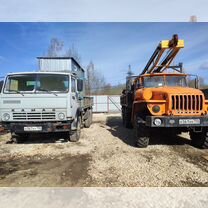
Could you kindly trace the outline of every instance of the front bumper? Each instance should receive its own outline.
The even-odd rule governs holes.
[[[3,124],[5,128],[6,128],[12,132],[19,133],[42,133],[59,132],[67,132],[71,130],[71,122],[42,122],[32,123],[26,122],[28,123],[21,122],[17,122],[15,123],[9,123]]]
[[[208,116],[199,116],[195,117],[187,116],[166,116],[147,116],[146,118],[145,125],[149,127],[157,127],[155,128],[162,127],[187,127],[185,128],[194,127],[208,127]],[[161,121],[161,125],[156,125],[155,123],[155,119],[160,119]]]

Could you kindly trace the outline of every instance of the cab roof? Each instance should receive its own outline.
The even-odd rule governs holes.
[[[187,76],[187,74],[181,73],[152,73],[150,74],[145,74],[138,76],[141,77],[146,77],[161,76]]]
[[[31,72],[19,72],[9,73],[6,75],[16,75],[31,74],[56,74],[59,75],[57,74],[69,75],[73,75],[73,73],[67,72],[38,72],[40,71],[33,72],[29,71]]]

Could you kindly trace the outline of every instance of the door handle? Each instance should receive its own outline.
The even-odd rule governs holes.
[[[75,100],[75,96],[71,96],[73,97],[71,98]]]

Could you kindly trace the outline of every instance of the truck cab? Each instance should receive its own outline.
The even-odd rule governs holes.
[[[198,89],[197,88],[197,78],[195,88],[188,86],[187,81],[188,74],[183,73],[182,63],[176,66],[170,65],[180,48],[184,48],[184,44],[183,40],[178,40],[177,35],[174,35],[172,40],[161,41],[148,62],[141,74],[137,76],[127,77],[126,88],[123,92],[120,98],[122,109],[122,117],[124,126],[128,128],[134,127],[136,140],[136,145],[139,147],[147,147],[151,138],[162,132],[168,132],[169,135],[175,135],[182,132],[189,132],[192,141],[195,146],[202,148],[208,148],[208,102],[203,91]],[[160,63],[159,61],[166,49],[168,51],[166,55]],[[170,72],[167,70],[173,70]]]
[[[1,124],[11,131],[13,140],[19,140],[26,139],[30,134],[37,133],[64,132],[66,133],[66,137],[71,141],[78,141],[80,137],[80,133],[82,124],[85,124],[86,128],[90,126],[92,119],[92,98],[84,96],[84,80],[79,78],[75,73],[67,72],[54,72],[41,71],[37,72],[33,72],[11,73],[6,76],[1,93],[0,106]]]
[[[156,73],[154,74],[149,74],[138,77],[135,81],[135,103],[140,102],[147,102],[147,107],[150,114],[156,116],[173,115],[171,116],[178,115],[183,116],[187,115],[192,116],[207,115],[207,107],[205,103],[205,98],[203,93],[201,90],[188,87],[187,74],[179,73]]]

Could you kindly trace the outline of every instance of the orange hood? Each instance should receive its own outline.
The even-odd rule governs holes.
[[[198,89],[186,87],[176,87],[164,86],[166,87],[152,88],[147,88],[150,90],[154,93],[156,94],[160,93],[173,94],[184,94],[182,95],[186,94],[188,95],[195,94],[200,94],[200,95],[204,93]]]

